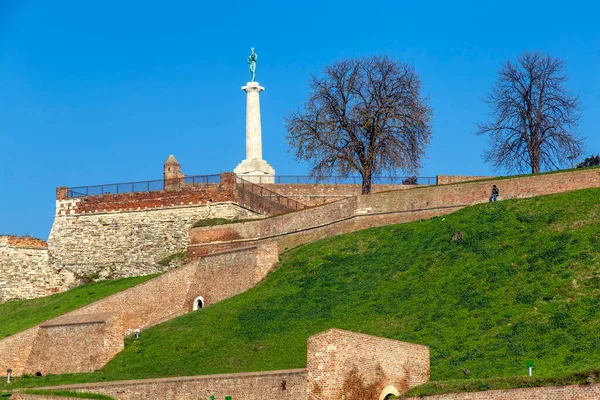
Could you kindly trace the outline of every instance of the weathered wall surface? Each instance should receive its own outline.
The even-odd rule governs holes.
[[[436,175],[436,182],[438,185],[451,184],[478,180],[494,178],[493,176],[468,176],[446,175]]]
[[[4,370],[11,368],[15,376],[39,372],[43,374],[92,371],[101,367],[118,353],[123,347],[123,338],[138,329],[143,329],[192,311],[194,300],[201,295],[207,306],[252,288],[274,267],[277,261],[277,250],[264,246],[260,246],[210,254],[182,267],[174,269],[160,276],[51,320],[39,326],[0,340],[0,367]]]
[[[196,221],[207,218],[246,218],[255,214],[232,203],[176,205],[140,210],[123,210],[119,211],[75,214],[70,213],[82,199],[57,200],[57,214],[48,240],[49,266],[60,275],[65,287],[75,285],[80,277],[95,276],[101,279],[145,275],[166,270],[157,261],[169,254],[185,250],[189,231]],[[64,203],[71,205],[63,207]]]
[[[52,293],[56,283],[48,268],[48,255],[47,244],[42,240],[26,237],[0,236],[0,303],[12,299],[28,299],[47,295]]]
[[[280,194],[298,201],[306,205],[313,206],[325,204],[361,194],[362,188],[360,184],[261,184],[261,186]],[[384,191],[406,189],[410,189],[415,187],[415,185],[374,184],[372,187],[372,193],[378,193]]]
[[[377,399],[384,388],[392,386],[400,393],[428,381],[430,368],[429,359],[429,348],[425,346],[337,329],[332,329],[310,337],[308,341],[307,357],[308,385],[309,400],[329,399],[368,400]]]
[[[493,390],[481,392],[444,394],[431,396],[406,398],[406,400],[596,400],[600,399],[600,384],[592,384],[588,385],[576,385],[557,387],[543,387],[503,390]]]
[[[410,190],[399,190],[349,198],[321,206],[258,221],[252,221],[214,227],[209,234],[206,228],[194,228],[190,234],[190,243],[187,254],[191,258],[217,250],[239,246],[261,243],[271,240],[276,242],[280,251],[323,238],[372,227],[412,221],[450,213],[467,206],[488,201],[492,184],[496,184],[500,190],[500,199],[524,198],[595,187],[600,187],[600,169],[592,169],[512,178],[496,179],[488,181],[420,187]]]
[[[589,385],[576,385],[557,387],[544,387],[489,391],[466,393],[457,393],[419,397],[409,397],[404,400],[596,400],[600,399],[600,384],[591,384]],[[115,394],[114,397],[120,400],[147,399],[182,399],[207,398],[206,391],[202,392],[198,391],[196,396],[193,392],[181,393],[181,397],[173,397],[179,395],[157,389],[141,392],[153,395],[152,397],[131,397],[128,392],[123,398]],[[297,384],[297,390],[293,397],[278,397],[272,394],[274,390],[261,398],[277,399],[306,399],[300,393],[302,370],[298,370],[298,380],[292,380],[292,384]],[[13,394],[12,400],[56,400],[57,397],[19,394]],[[248,397],[234,396],[233,399],[262,399],[259,397]],[[214,398],[219,399],[225,398],[220,393],[228,392],[226,387]],[[140,385],[143,381],[133,381],[130,386]],[[282,374],[281,377],[292,376]],[[60,398],[64,400],[70,400],[70,398]],[[158,385],[161,380],[155,380]],[[146,385],[151,385],[150,380]],[[188,393],[190,397],[184,397]],[[196,379],[194,378],[182,378],[186,379]],[[378,396],[372,399],[377,400]],[[280,371],[284,373],[289,371]],[[186,388],[182,390],[190,390]]]
[[[57,374],[79,372],[92,372],[100,368],[108,362],[113,356],[124,348],[123,339],[123,330],[118,313],[98,313],[61,317],[41,325],[29,356],[26,368],[30,371],[40,372],[45,375],[49,373]]]
[[[163,400],[184,400],[207,399],[213,394],[217,400],[222,400],[227,396],[231,396],[235,400],[262,400],[266,399],[281,400],[306,400],[306,370],[302,369],[249,373],[210,375],[202,376],[111,382],[63,386],[43,389],[55,389],[106,394],[120,400],[146,400],[150,399]],[[19,394],[15,399],[44,399],[44,397],[21,397],[26,395]]]

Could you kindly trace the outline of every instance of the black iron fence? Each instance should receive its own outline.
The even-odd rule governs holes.
[[[183,178],[129,182],[76,187],[68,188],[68,197],[72,198],[110,194],[145,192],[169,190],[177,190],[182,188],[197,187],[212,185],[220,183],[220,174],[206,175],[186,176]]]
[[[258,184],[266,184],[270,183],[281,184],[362,184],[362,177],[358,176],[347,176],[349,177],[337,176],[325,177],[281,175],[281,176],[250,175],[246,178]],[[436,177],[396,176],[379,176],[373,177],[372,184],[387,184],[400,185],[404,184],[423,185],[436,185]]]
[[[263,187],[238,177],[236,187],[238,191],[238,200],[245,206],[253,210],[266,213],[271,215],[275,215],[290,211],[294,211],[306,208],[307,206],[297,201],[282,195]]]

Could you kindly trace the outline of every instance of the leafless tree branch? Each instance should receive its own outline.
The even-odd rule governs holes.
[[[422,96],[420,79],[413,67],[385,56],[375,56],[368,58],[342,60],[326,67],[322,77],[311,76],[309,97],[303,109],[290,113],[286,120],[288,143],[295,153],[297,159],[311,162],[313,175],[323,177],[337,173],[345,176],[357,171],[363,178],[362,194],[370,193],[373,175],[401,170],[414,174],[420,166],[424,151],[431,139],[431,128],[432,110],[428,104],[428,98]]]

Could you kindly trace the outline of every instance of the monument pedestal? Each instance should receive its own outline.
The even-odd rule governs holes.
[[[249,82],[241,88],[247,93],[246,110],[246,159],[241,162],[233,171],[241,178],[254,183],[274,183],[275,170],[262,158],[262,139],[260,113],[259,93],[265,89],[256,82]]]

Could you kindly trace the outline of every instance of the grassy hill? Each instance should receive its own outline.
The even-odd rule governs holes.
[[[158,275],[150,275],[148,276],[118,279],[86,284],[70,290],[50,296],[36,299],[17,301],[9,301],[0,305],[0,339],[24,330],[103,298],[129,288],[154,277]]]
[[[533,361],[536,376],[551,376],[585,369],[600,364],[600,350],[597,341],[600,330],[600,189],[581,191],[524,200],[513,200],[470,207],[447,216],[413,223],[371,229],[324,240],[298,248],[284,255],[279,269],[271,274],[256,288],[220,303],[144,331],[140,340],[128,339],[124,350],[102,370],[95,373],[41,378],[24,384],[43,384],[98,380],[221,373],[305,367],[307,338],[313,334],[334,327],[372,334],[431,346],[431,380],[463,379],[463,368],[471,370],[470,378],[505,377],[526,374],[526,362]]]

